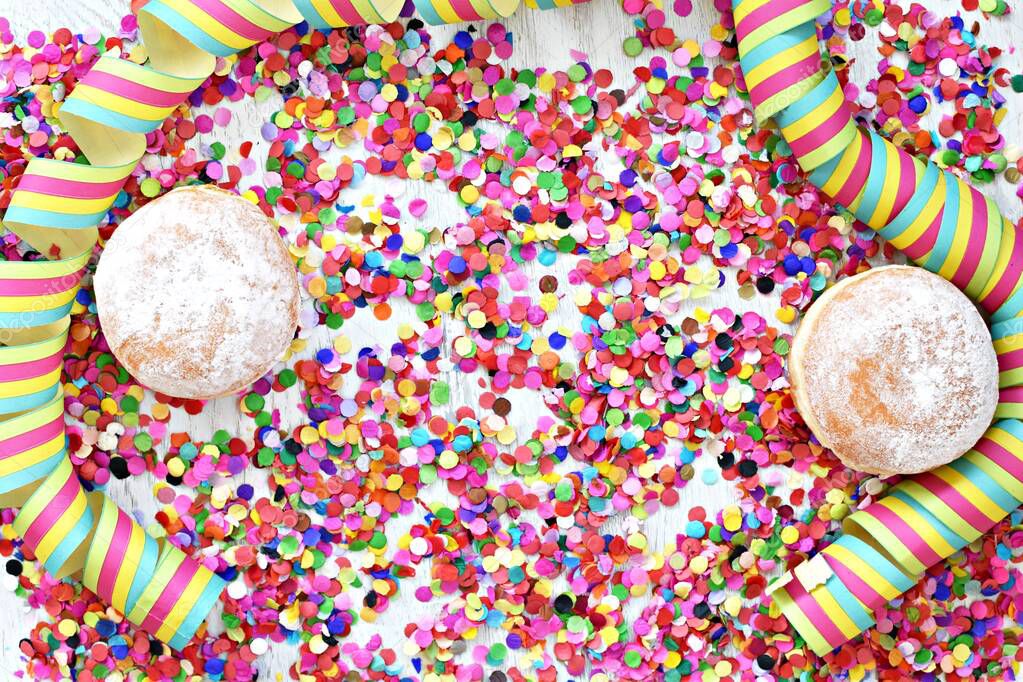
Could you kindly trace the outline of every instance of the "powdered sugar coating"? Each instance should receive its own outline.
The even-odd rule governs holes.
[[[790,357],[790,373],[796,405],[819,440],[852,468],[876,474],[917,473],[948,463],[973,446],[991,423],[998,398],[998,369],[989,331],[977,309],[955,286],[938,276],[916,267],[896,266],[874,269],[836,285],[815,303],[797,332]]]
[[[102,329],[115,356],[141,384],[175,397],[204,398],[235,392],[261,377],[287,349],[297,324],[299,301],[297,276],[289,255],[272,222],[255,205],[234,194],[207,185],[178,188],[138,210],[119,226],[104,248],[95,277],[95,292]]]

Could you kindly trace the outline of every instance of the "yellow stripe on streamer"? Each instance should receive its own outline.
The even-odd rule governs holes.
[[[819,655],[823,655],[832,649],[829,643],[814,625],[797,606],[783,586],[772,593],[773,600],[780,610],[803,638],[811,649]],[[792,574],[786,574],[790,579]]]
[[[846,637],[850,639],[859,634],[860,630],[857,626],[843,609],[824,585],[822,585],[817,588],[808,591],[817,601],[834,623]]]
[[[65,436],[61,434],[28,450],[0,460],[0,477],[5,477],[44,461],[62,451],[65,444]],[[57,401],[56,404],[62,406],[62,401]]]
[[[985,434],[986,438],[995,442],[1001,446],[1010,453],[1018,460],[1023,460],[1023,443],[1009,432],[999,428],[991,428]]]
[[[942,466],[930,472],[955,488],[965,497],[986,517],[994,524],[1004,517],[1004,511],[970,480],[955,470],[947,466]]]
[[[830,196],[835,196],[848,183],[862,152],[865,138],[862,132],[858,130],[856,134],[840,157],[835,169],[820,189]],[[846,208],[851,212],[855,213],[863,193],[857,193],[856,197]]]
[[[77,289],[72,289],[54,294],[47,294],[40,296],[0,296],[0,310],[11,312],[30,312],[35,310],[56,308],[70,303],[74,298]]]
[[[25,395],[42,391],[53,386],[59,381],[61,373],[61,367],[58,367],[43,375],[26,379],[4,382],[0,382],[0,398],[7,398]]]
[[[248,38],[226,25],[222,24],[187,0],[158,0],[206,34],[225,46],[239,52],[257,42]],[[240,9],[243,16],[254,24],[263,25],[260,20],[266,20],[265,27],[269,33],[281,32],[292,25],[264,12],[249,11],[260,9],[251,2],[232,2],[233,8],[236,12]]]
[[[41,327],[34,328],[30,331],[39,333],[14,332],[7,342],[8,346],[0,346],[0,380],[2,380],[4,367],[32,362],[53,356],[64,348],[71,317],[66,317],[57,322]]]
[[[790,9],[783,4],[775,16],[751,30],[743,30],[743,25],[753,13],[768,4],[752,0],[735,3],[733,10],[734,22],[740,33],[739,44],[743,53],[747,53],[771,38],[810,21],[830,10],[831,6],[829,0],[809,0]],[[755,5],[748,9],[742,6],[748,4]]]
[[[948,280],[952,280],[965,257],[971,237],[973,210],[973,193],[964,187],[960,186],[959,197],[959,212],[957,218],[956,227],[949,253],[944,262],[938,269],[937,274]],[[962,184],[957,177],[955,181]]]
[[[994,273],[1002,240],[1002,233],[1005,229],[1006,222],[999,213],[993,201],[987,197],[982,198],[988,215],[986,237],[983,247],[981,262],[971,280],[963,290],[972,298],[983,299],[983,291],[987,289],[988,279],[994,279]],[[974,206],[977,206],[976,197],[974,197]]]
[[[954,532],[970,542],[975,540],[982,535],[982,531],[974,528],[961,517],[942,503],[942,501],[925,488],[911,479],[900,483],[897,489],[902,491],[926,509]]]
[[[914,244],[932,224],[939,214],[945,203],[946,186],[942,178],[939,178],[934,191],[927,201],[923,211],[916,215],[909,227],[899,235],[891,239],[891,244],[900,250],[905,249]]]
[[[88,262],[91,256],[91,252],[84,252],[64,260],[14,261],[0,261],[0,280],[16,280],[59,281],[82,270]]]
[[[375,4],[366,0],[351,0],[350,3],[353,9],[365,23],[391,23],[397,19],[404,3],[402,0],[388,0]],[[310,0],[310,4],[315,12],[329,25],[335,27],[346,27],[354,24],[341,16],[330,0]]]
[[[52,195],[23,191],[18,194],[19,201],[17,205],[28,209],[43,210],[73,215],[82,214],[90,214],[108,210],[112,204],[115,197],[107,197],[96,199],[63,198],[59,203],[55,203]]]
[[[859,511],[845,519],[845,532],[855,534],[861,539],[874,545],[893,560],[895,564],[908,574],[920,574],[927,568],[903,542],[901,538],[885,525],[869,513]]]
[[[150,613],[179,569],[186,559],[185,555],[175,547],[167,545],[163,548],[156,571],[142,595],[128,616],[132,622],[142,623]]]
[[[1023,483],[986,457],[982,453],[972,450],[961,456],[966,461],[972,463],[993,479],[1015,498],[1019,500],[1023,500]]]
[[[888,175],[876,207],[873,214],[865,221],[868,225],[882,227],[887,223],[896,201],[901,173],[900,159],[897,148],[890,144],[883,144],[883,151],[885,162],[885,168]]]
[[[200,569],[190,580],[179,601],[167,616],[155,635],[163,641],[170,641],[188,615],[200,596],[207,582],[206,574]]]
[[[771,0],[742,0],[744,1],[734,3],[733,10],[733,23],[737,25],[742,22],[753,12],[767,5]]]
[[[745,76],[747,86],[751,89],[770,79],[783,67],[802,60],[814,54],[819,54],[819,48],[816,36],[811,37],[787,49],[780,52],[754,67]]]
[[[72,535],[80,521],[85,520],[91,523],[91,519],[86,517],[87,507],[85,495],[69,459],[63,458],[52,473],[36,490],[22,507],[12,524],[15,531],[23,537],[36,523],[37,519],[45,516],[46,522],[41,540],[32,548],[33,553],[47,566],[47,570],[58,580],[77,571],[79,567],[69,556],[53,565],[48,564],[51,557],[62,543]]]
[[[205,79],[193,78],[185,78],[159,72],[155,70],[128,60],[116,57],[109,53],[102,56],[91,69],[89,74],[102,73],[117,77],[129,81],[135,82],[166,93],[179,93],[182,104],[192,92],[201,85]]]
[[[821,553],[833,556],[840,562],[855,573],[887,600],[895,599],[902,592],[859,556],[844,546],[833,543],[824,549]]]
[[[1017,232],[1014,225],[1000,216],[1001,222],[1001,239],[993,271],[978,297],[982,301],[991,295],[994,288],[1001,283],[1003,278],[1007,276],[1007,272],[1012,268],[1018,268],[1021,264],[1012,262],[1011,258],[1016,247]]]

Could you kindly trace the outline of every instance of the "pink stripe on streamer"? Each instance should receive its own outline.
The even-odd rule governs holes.
[[[160,626],[175,606],[191,579],[199,571],[199,562],[187,558],[178,568],[140,625],[143,630],[152,633],[157,632]]]
[[[24,543],[34,550],[39,544],[48,531],[57,524],[58,519],[66,512],[76,497],[82,490],[75,474],[72,470],[67,480],[53,498],[33,521],[23,536]]]
[[[999,393],[1001,403],[1010,402],[1023,402],[1023,386],[1015,386],[1012,387],[1001,389]]]
[[[891,222],[895,216],[899,214],[909,202],[915,192],[917,175],[912,156],[899,150],[897,156],[901,166],[900,183],[894,204],[892,208],[891,213],[887,216],[882,216],[883,221],[882,226]]]
[[[815,599],[807,592],[798,579],[794,579],[784,586],[798,608],[802,611],[829,644],[834,647],[846,641],[846,638]]]
[[[916,532],[913,528],[888,508],[880,504],[872,504],[863,511],[871,515],[889,529],[923,565],[929,566],[940,562],[943,558],[936,553]]]
[[[973,448],[998,465],[1011,475],[1019,479],[1023,479],[1023,463],[1012,454],[997,443],[986,438],[982,438]]]
[[[1023,267],[1023,235],[1010,223],[1006,223],[1005,227],[1017,231],[1009,260],[997,283],[988,296],[979,302],[988,312],[994,312],[1009,298],[1020,278]]]
[[[0,365],[0,381],[5,382],[29,379],[41,376],[59,366],[63,356],[63,348],[50,356],[31,361],[9,365]]]
[[[1003,371],[1010,369],[1018,368],[1023,365],[1023,348],[1021,348],[997,355],[999,368]]]
[[[110,542],[110,548],[120,548],[121,554],[108,551],[104,558],[100,573],[97,580],[97,594],[105,600],[109,601],[113,595],[116,584],[116,580],[121,567],[125,552],[129,546],[132,527],[131,521],[125,513],[118,508],[117,510],[118,516]]]
[[[848,123],[851,117],[847,107],[843,102],[831,116],[818,127],[811,130],[806,134],[799,138],[788,140],[789,146],[797,156],[803,156],[813,151],[825,143],[837,136]]]
[[[736,35],[741,42],[746,36],[770,21],[779,17],[786,13],[799,8],[806,4],[804,0],[774,0],[750,12],[736,27]]]
[[[218,0],[187,0],[222,24],[244,38],[256,42],[260,41],[272,34],[271,33],[251,22]]]
[[[59,417],[29,432],[21,434],[0,442],[0,460],[17,455],[30,449],[48,442],[64,432],[64,424],[63,413]]]
[[[36,296],[58,294],[77,287],[84,273],[84,268],[55,278],[41,279],[0,279],[0,292],[7,296]]]
[[[887,603],[885,597],[878,592],[835,557],[824,552],[825,559],[834,572],[836,576],[850,591],[856,597],[871,611]]]
[[[971,194],[973,210],[973,220],[962,261],[950,280],[960,288],[965,288],[973,277],[982,259],[984,247],[987,240],[987,233],[989,226],[987,203],[982,194],[971,186],[967,186]]]
[[[16,191],[26,191],[58,197],[64,197],[80,199],[101,199],[108,198],[117,194],[124,184],[124,180],[102,183],[96,183],[73,180],[61,180],[33,174],[24,174],[16,187]]]
[[[942,479],[930,472],[915,475],[912,480],[921,485],[941,500],[966,522],[979,532],[984,533],[995,524],[979,509],[955,488]]]
[[[139,83],[133,82],[116,75],[93,69],[86,74],[80,83],[155,107],[172,108],[182,103],[185,93],[167,92]]]
[[[329,4],[333,7],[340,17],[349,25],[360,25],[366,22],[365,20],[354,7],[352,3],[347,0],[329,0]]]
[[[452,7],[457,15],[464,20],[477,20],[482,19],[479,13],[468,0],[450,0]]]
[[[868,178],[872,157],[872,145],[871,136],[867,135],[861,130],[857,129],[857,135],[861,136],[862,142],[859,155],[848,178],[833,198],[835,202],[847,207],[853,203],[865,186]]]
[[[928,254],[936,242],[941,227],[943,214],[947,205],[942,205],[932,223],[916,241],[902,249],[905,254],[913,260],[918,261]],[[941,178],[938,182],[945,182]]]
[[[759,106],[772,96],[795,84],[799,83],[813,73],[820,71],[820,54],[815,52],[802,60],[793,64],[750,89],[749,94],[755,106]]]

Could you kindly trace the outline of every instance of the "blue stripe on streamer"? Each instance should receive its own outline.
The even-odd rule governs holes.
[[[938,182],[941,178],[941,172],[935,164],[928,162],[923,180],[916,188],[907,204],[895,217],[890,223],[879,231],[882,237],[890,241],[903,233],[924,209],[927,203],[932,197]]]
[[[905,503],[927,519],[929,524],[942,536],[949,545],[958,550],[970,543],[968,539],[961,536],[948,527],[915,499],[901,490],[895,489],[888,493]]]
[[[82,99],[70,98],[61,108],[61,114],[71,114],[110,127],[130,132],[146,134],[156,129],[162,125],[164,119],[151,121],[135,118]]]
[[[769,38],[765,42],[750,50],[744,55],[742,63],[744,72],[749,73],[768,59],[783,51],[801,43],[816,35],[816,28],[814,22],[809,22],[800,25],[791,30]]]
[[[840,537],[834,544],[844,547],[865,561],[899,591],[904,592],[914,585],[915,581],[901,571],[888,559],[869,544],[855,536],[846,534]]]
[[[70,313],[72,302],[55,309],[36,311],[4,312],[0,312],[0,328],[26,328],[50,323],[59,320]]]
[[[214,576],[204,588],[202,593],[189,613],[183,621],[169,643],[172,648],[180,650],[194,637],[196,631],[211,610],[226,585],[225,581],[218,576]]]
[[[0,414],[7,414],[29,410],[42,406],[56,396],[60,386],[55,384],[43,390],[29,394],[0,399]]]
[[[827,100],[836,90],[841,90],[840,85],[834,71],[829,71],[825,78],[802,97],[775,115],[775,121],[779,127],[786,127],[798,121],[808,115]]]
[[[808,180],[817,187],[822,187],[834,173],[844,153],[843,152],[830,159],[813,170],[808,177]]]
[[[66,455],[66,449],[62,448],[59,452],[39,462],[0,478],[0,494],[5,494],[41,480],[54,470]]]
[[[59,543],[52,554],[48,557],[44,563],[46,570],[53,575],[58,575],[61,568],[72,554],[81,546],[92,529],[94,520],[94,514],[90,506],[86,505],[86,511],[77,521],[73,527]]]
[[[1006,514],[1021,504],[1014,496],[1003,488],[983,470],[968,460],[961,457],[947,465],[969,479]]]
[[[1006,432],[1012,435],[1019,440],[1023,441],[1023,423],[1015,419],[1006,419],[995,422],[992,427]]]
[[[1023,318],[1015,318],[996,323],[991,326],[990,330],[993,340],[998,340],[1023,333]]]
[[[218,56],[225,57],[236,54],[238,50],[223,44],[196,26],[159,0],[151,0],[141,11],[148,13],[163,22],[186,39],[206,51]]]
[[[292,0],[293,3],[312,28],[319,29],[331,28],[329,24],[315,8],[310,0]]]
[[[943,174],[946,187],[946,199],[943,210],[941,223],[935,244],[922,266],[929,271],[937,273],[944,264],[953,243],[958,224],[959,207],[960,201],[959,184],[949,172],[944,170]]]
[[[14,223],[61,229],[86,229],[94,227],[106,216],[107,210],[84,215],[64,213],[53,211],[15,206],[11,206],[4,217],[4,221],[9,224]]]
[[[991,316],[993,322],[1000,322],[1014,318],[1023,310],[1023,286],[1019,286],[1010,296]],[[1006,273],[1015,271],[1018,272],[1023,268],[1023,263],[1012,261],[1011,258],[1006,268]],[[1023,238],[1023,234],[1017,232],[1016,240]],[[1004,226],[1009,229],[1017,229],[1012,224]]]
[[[159,556],[159,544],[150,534],[144,533],[144,544],[141,561],[136,571],[126,600],[125,611],[130,613],[151,579],[155,570]]]
[[[414,0],[414,4],[418,13],[420,14],[423,19],[432,25],[441,25],[446,23],[435,10],[430,0]]]
[[[885,147],[881,138],[873,131],[869,131],[871,142],[871,162],[868,172],[867,182],[862,192],[862,198],[854,214],[861,222],[866,222],[874,214],[881,196],[883,186],[887,179],[887,175]]]
[[[874,625],[874,620],[870,611],[858,600],[838,577],[834,575],[827,580],[824,586],[843,610],[861,631],[865,631]]]

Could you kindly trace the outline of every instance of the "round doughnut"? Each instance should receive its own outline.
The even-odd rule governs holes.
[[[115,357],[140,383],[160,393],[181,398],[212,398],[245,388],[268,371],[290,345],[297,323],[299,308],[298,280],[291,258],[273,223],[252,203],[232,193],[209,186],[181,187],[139,209],[119,226],[105,246],[95,274],[94,287],[102,331]]]
[[[829,289],[811,307],[797,331],[789,357],[789,375],[796,406],[814,435],[850,468],[881,475],[919,473],[950,462],[975,444],[990,425],[998,399],[998,368],[988,328],[972,302],[947,280],[915,266],[879,267],[846,279]]]

